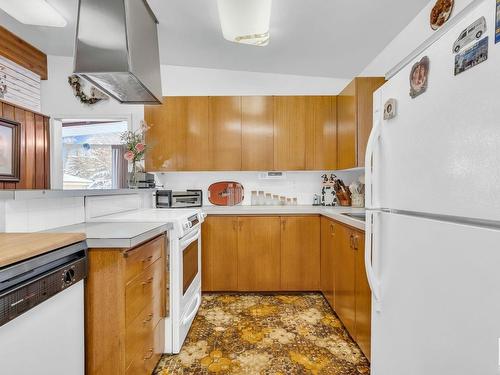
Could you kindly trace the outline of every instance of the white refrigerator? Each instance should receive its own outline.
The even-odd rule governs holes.
[[[372,336],[371,375],[492,375],[500,372],[500,43],[495,45],[495,0],[475,1],[463,18],[413,60],[418,61],[424,56],[429,56],[430,66],[427,91],[413,99],[409,96],[411,63],[404,67],[374,94],[374,124],[368,145],[366,159],[367,209],[366,246],[366,269],[372,291]],[[484,15],[488,29],[481,38],[488,36],[489,49],[487,60],[456,76],[454,72],[455,56],[453,46],[462,31]],[[389,99],[397,99],[396,118],[383,120],[384,103]]]

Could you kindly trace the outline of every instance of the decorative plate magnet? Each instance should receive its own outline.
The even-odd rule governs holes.
[[[430,24],[432,29],[435,30],[439,29],[443,24],[447,22],[451,15],[454,5],[454,0],[437,0],[434,6],[431,11],[430,16]]]
[[[428,83],[429,65],[429,60],[428,56],[424,56],[420,61],[414,64],[411,70],[409,79],[410,81],[410,95],[413,99],[425,92],[427,88]]]
[[[455,76],[466,71],[487,60],[488,58],[488,37],[485,37],[470,47],[459,53],[455,57],[454,72]]]
[[[384,107],[384,120],[388,120],[393,118],[396,117],[396,99],[388,99],[385,104]]]

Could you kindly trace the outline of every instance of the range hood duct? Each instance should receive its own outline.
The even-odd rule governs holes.
[[[149,6],[145,0],[79,0],[74,63],[74,73],[85,79],[121,103],[132,104],[160,104],[162,99],[160,64],[158,40],[157,20]]]

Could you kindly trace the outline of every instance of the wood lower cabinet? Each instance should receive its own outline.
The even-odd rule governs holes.
[[[320,289],[320,218],[317,216],[289,216],[285,217],[281,217],[281,290],[292,291],[311,291]]]
[[[358,231],[354,231],[354,245],[356,252],[356,282],[355,289],[356,311],[356,334],[355,339],[356,341],[367,358],[370,359],[371,349],[371,292],[366,274],[365,265],[365,233]]]
[[[284,217],[274,216],[208,216],[202,227],[202,291],[313,291],[320,290],[320,216],[310,216],[288,216]]]
[[[335,221],[322,217],[321,267],[321,289],[325,297],[351,335],[368,359],[370,359],[371,345],[371,291],[366,277],[364,256],[365,233]]]
[[[335,265],[334,271],[335,275],[335,311],[353,338],[355,337],[356,316],[355,311],[356,303],[355,299],[356,271],[356,255],[353,248],[353,237],[352,230],[348,227],[343,225],[339,225],[336,232],[335,241],[334,261]]]
[[[151,374],[163,352],[165,339],[164,320],[166,302],[165,297],[165,268],[165,234],[150,241],[133,249],[88,249],[89,272],[85,288],[85,303],[86,373],[93,375]]]
[[[335,277],[335,265],[334,261],[335,243],[335,236],[336,222],[325,217],[321,217],[321,278],[321,290],[323,294],[332,308],[335,309],[334,291]]]
[[[280,217],[249,217],[238,217],[238,224],[239,229],[238,236],[238,291],[280,291]]]
[[[208,216],[202,226],[202,291],[238,291],[238,217],[232,216]]]

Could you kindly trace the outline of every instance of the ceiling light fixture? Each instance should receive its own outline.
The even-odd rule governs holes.
[[[0,0],[0,8],[15,19],[24,24],[41,26],[64,27],[67,25],[67,21],[62,16],[55,8],[44,0]]]
[[[259,46],[266,46],[269,42],[270,35],[269,34],[271,10],[271,4],[272,0],[217,0],[220,21],[223,35],[225,39],[234,42]]]

